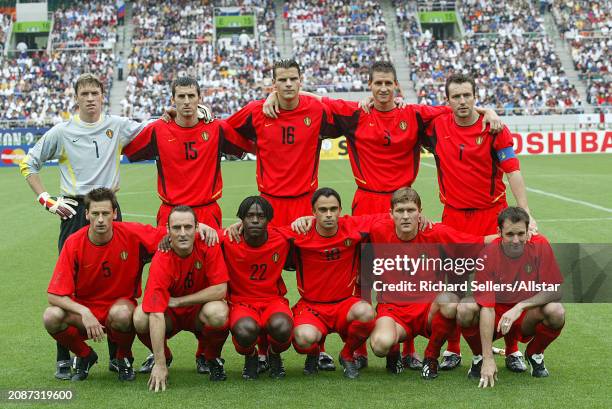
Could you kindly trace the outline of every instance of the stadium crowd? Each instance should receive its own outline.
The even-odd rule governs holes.
[[[367,66],[376,60],[389,60],[390,55],[385,42],[387,30],[380,5],[376,2],[368,0],[352,1],[348,4],[340,1],[333,2],[329,1],[302,0],[288,3],[285,8],[285,17],[292,35],[293,45],[293,57],[302,63],[305,85],[307,89],[323,92],[361,91],[365,89],[367,82]]]
[[[512,33],[514,35],[520,35],[531,32],[543,33],[543,20],[533,2],[528,0],[512,0],[504,2],[473,0],[458,2],[459,6],[458,10],[461,14],[464,27],[467,35],[491,33],[502,36]]]
[[[264,97],[263,89],[269,76],[272,63],[279,55],[275,42],[273,5],[270,0],[246,2],[219,2],[216,6],[237,5],[256,9],[259,41],[245,33],[212,43],[212,5],[201,7],[199,1],[186,1],[167,18],[167,5],[159,5],[148,0],[142,0],[136,4],[134,23],[135,44],[127,60],[128,84],[125,97],[121,102],[123,114],[139,119],[162,115],[164,105],[169,105],[170,82],[182,74],[188,74],[200,79],[204,93],[204,103],[213,107],[217,115],[227,115],[254,99]],[[194,26],[193,21],[201,21]]]
[[[68,48],[97,47],[104,46],[110,48],[116,41],[117,12],[115,6],[106,2],[98,1],[67,5],[65,8],[58,8],[54,14],[54,20],[52,40],[54,48]]]

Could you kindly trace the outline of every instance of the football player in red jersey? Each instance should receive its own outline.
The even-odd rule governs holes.
[[[155,251],[158,243],[165,234],[164,230],[137,223],[112,221],[117,217],[117,201],[112,190],[105,188],[91,190],[84,198],[86,215],[89,225],[74,233],[68,238],[61,252],[48,288],[48,299],[51,306],[46,309],[43,318],[45,328],[59,343],[74,353],[72,380],[79,381],[86,379],[90,369],[97,361],[97,354],[82,339],[101,341],[105,332],[117,344],[118,376],[120,380],[130,381],[135,378],[131,348],[135,334],[131,317],[137,300],[141,293],[141,276],[143,267]]]
[[[318,369],[319,343],[322,337],[331,332],[337,332],[345,342],[339,358],[346,377],[353,379],[359,376],[359,369],[353,353],[364,343],[373,327],[375,314],[372,306],[357,296],[357,288],[359,265],[360,245],[367,236],[373,223],[389,216],[385,214],[364,216],[341,216],[341,201],[337,192],[330,188],[320,188],[313,195],[311,200],[315,223],[314,228],[309,228],[313,218],[301,218],[295,223],[301,225],[305,220],[307,226],[305,235],[294,236],[296,274],[301,298],[293,308],[295,328],[293,342],[297,351],[307,355],[304,373],[308,375],[316,373]]]
[[[254,379],[258,378],[258,355],[255,347],[258,337],[267,337],[268,351],[261,351],[268,356],[271,377],[276,379],[285,378],[285,373],[280,354],[290,347],[293,324],[293,320],[288,301],[285,297],[286,289],[282,276],[282,271],[290,249],[290,244],[286,237],[274,227],[269,227],[268,223],[273,220],[274,212],[269,202],[261,196],[251,196],[243,200],[239,207],[237,215],[243,226],[243,240],[223,240],[222,247],[230,278],[228,293],[228,299],[230,306],[230,326],[236,351],[245,356],[245,363],[243,371],[243,379]]]
[[[131,161],[156,160],[158,173],[158,194],[162,202],[157,215],[157,223],[162,226],[166,224],[171,210],[176,205],[188,205],[195,211],[199,222],[218,228],[221,226],[221,210],[217,203],[222,195],[221,156],[223,152],[237,155],[254,149],[253,145],[239,136],[225,121],[217,120],[208,123],[198,119],[198,103],[201,97],[199,85],[195,79],[188,77],[180,77],[172,83],[172,101],[176,108],[176,115],[172,123],[160,119],[148,125],[123,151]]]
[[[210,380],[215,381],[224,381],[226,376],[220,356],[223,345],[229,333],[228,324],[229,310],[224,300],[227,290],[228,275],[220,246],[208,247],[203,241],[194,241],[197,222],[195,213],[189,206],[176,206],[170,212],[167,229],[171,239],[171,250],[165,253],[157,252],[152,261],[142,303],[134,312],[134,325],[140,340],[153,352],[154,362],[149,381],[149,388],[156,391],[165,390],[168,373],[168,366],[172,359],[172,355],[166,344],[166,339],[185,329],[195,334],[201,334],[204,341],[204,356],[210,371]]]
[[[316,98],[299,94],[302,78],[299,64],[293,60],[279,60],[273,66],[273,86],[278,94],[280,106],[280,112],[277,118],[267,118],[261,109],[265,101],[253,101],[226,120],[240,134],[246,139],[245,143],[254,142],[256,146],[257,162],[256,181],[260,194],[268,200],[274,209],[275,216],[270,226],[286,226],[299,217],[311,214],[310,196],[318,187],[319,156],[322,138],[328,136],[333,137],[337,136],[336,128],[333,126],[329,110]],[[332,358],[322,351],[321,356],[321,367],[330,370],[335,369]],[[268,349],[266,345],[260,344],[260,351]]]
[[[565,322],[565,314],[563,306],[560,302],[561,294],[559,287],[563,279],[549,242],[541,235],[528,236],[530,218],[527,212],[519,207],[508,207],[498,215],[498,228],[502,236],[484,249],[481,257],[485,260],[484,269],[476,272],[475,281],[478,285],[473,294],[473,298],[462,301],[458,308],[458,318],[465,338],[473,352],[474,356],[468,376],[480,380],[479,387],[493,386],[497,376],[497,368],[491,351],[492,341],[508,334],[513,334],[523,342],[528,342],[525,353],[531,368],[531,375],[535,377],[545,377],[549,375],[544,363],[544,351],[560,334]],[[526,287],[520,287],[529,283],[547,284],[541,291]],[[514,288],[518,282],[518,290],[509,289],[498,291],[489,285],[493,284]]]
[[[403,371],[403,364],[400,359],[398,343],[418,335],[429,338],[422,370],[422,378],[433,379],[438,375],[438,359],[441,347],[455,327],[456,304],[459,300],[458,296],[450,292],[435,293],[416,290],[407,295],[403,293],[395,294],[384,292],[378,292],[377,321],[371,336],[371,346],[377,356],[387,356],[387,370],[392,373],[399,373]],[[406,187],[394,192],[391,199],[391,219],[383,220],[375,223],[370,232],[370,240],[373,245],[387,243],[400,245],[410,243],[410,247],[384,249],[392,252],[409,252],[415,260],[425,254],[431,259],[441,258],[442,254],[460,253],[464,257],[468,250],[450,244],[465,244],[476,245],[494,239],[497,235],[482,237],[461,232],[440,223],[421,231],[418,226],[421,213],[421,198],[414,189]],[[432,271],[421,268],[410,275],[416,281],[444,281],[444,271]],[[386,272],[379,276],[383,282],[405,276],[403,272],[393,273]],[[469,250],[469,254],[478,254],[481,245]],[[393,253],[386,256],[392,257]]]
[[[502,178],[505,172],[509,184],[518,205],[529,213],[525,184],[520,169],[519,162],[512,147],[513,143],[511,134],[506,126],[499,134],[493,134],[486,129],[483,133],[482,117],[474,110],[475,100],[475,83],[472,78],[461,74],[453,74],[447,79],[445,88],[448,102],[453,110],[452,114],[440,115],[433,120],[427,131],[429,136],[424,142],[434,155],[438,172],[438,179],[440,199],[444,205],[442,222],[458,230],[479,235],[494,234],[497,230],[496,220],[500,211],[507,207],[505,188]],[[518,349],[517,341],[505,336],[507,363],[508,368],[517,373],[527,369]],[[449,347],[449,351],[457,353],[445,357],[449,363],[460,362],[459,351]],[[530,229],[533,233],[538,229],[532,217]],[[441,369],[447,369],[445,365],[441,365]]]

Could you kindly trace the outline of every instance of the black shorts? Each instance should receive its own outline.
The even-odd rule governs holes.
[[[77,214],[70,218],[61,220],[60,231],[58,242],[58,251],[61,252],[65,242],[69,236],[89,224],[85,216],[85,205],[82,197],[68,197],[78,202],[78,205],[75,209]],[[120,207],[117,207],[117,221],[121,221],[122,219]]]

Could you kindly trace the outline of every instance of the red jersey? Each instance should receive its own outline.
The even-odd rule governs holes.
[[[449,276],[449,282],[461,282],[466,280],[460,278],[472,268],[465,269],[460,276],[454,277],[455,269],[444,269],[447,257],[468,259],[476,257],[481,249],[484,242],[484,237],[461,232],[441,223],[437,223],[424,231],[419,230],[414,238],[408,241],[401,240],[397,235],[394,222],[390,219],[375,223],[370,232],[370,241],[375,245],[374,249],[375,257],[393,259],[398,255],[411,257],[416,260],[420,259],[424,262],[429,259],[430,264],[422,264],[414,271],[387,270],[383,273],[372,278],[388,283],[396,283],[405,280],[415,283],[417,289],[403,293],[393,293],[377,292],[377,301],[384,303],[395,303],[428,302],[432,301],[438,293],[433,291],[419,291],[420,281],[445,282],[445,276]],[[389,244],[389,246],[380,246],[380,244]],[[437,264],[433,260],[441,261]]]
[[[288,240],[274,228],[268,226],[268,239],[262,246],[252,247],[243,239],[238,243],[232,242],[226,237],[222,244],[223,253],[229,274],[229,300],[234,303],[243,302],[257,302],[269,300],[284,296],[287,291],[282,276],[283,267],[288,255],[290,244]]]
[[[503,251],[501,238],[496,239],[485,248],[481,256],[485,261],[483,270],[476,272],[473,285],[480,285],[484,287],[475,287],[473,293],[476,303],[486,307],[499,307],[504,311],[517,303],[533,296],[542,291],[549,291],[548,287],[540,289],[532,284],[563,284],[563,278],[548,240],[543,235],[534,235],[525,245],[523,254],[517,258],[509,258]],[[491,286],[497,284],[497,288]]]
[[[423,141],[434,155],[437,168],[440,198],[443,203],[458,209],[483,209],[491,207],[501,200],[505,200],[505,185],[502,179],[504,172],[508,173],[519,170],[519,162],[514,153],[511,133],[506,126],[498,135],[489,134],[488,130],[482,131],[482,116],[471,126],[460,126],[455,122],[454,115],[450,113],[436,117],[432,122],[428,130],[429,137]]]
[[[436,116],[453,111],[449,107],[443,106],[434,107],[422,105],[408,105],[402,109],[396,108],[390,111],[384,112],[373,109],[369,114],[360,109],[356,102],[323,98],[323,102],[330,108],[334,122],[340,133],[346,137],[352,170],[357,186],[362,189],[379,193],[391,193],[400,188],[412,185],[418,173],[420,158],[421,138],[427,124]]]
[[[226,266],[223,257],[220,246],[216,245],[211,247],[207,246],[203,240],[195,239],[193,250],[189,256],[182,258],[173,251],[165,253],[157,252],[152,261],[143,299],[143,311],[149,313],[154,312],[165,312],[167,308],[170,297],[179,297],[195,293],[208,287],[227,282],[229,279]],[[181,307],[174,310],[179,311],[183,308],[191,307]]]
[[[390,217],[387,213],[378,215],[358,216],[345,216],[338,218],[338,232],[333,237],[324,237],[319,234],[314,226],[306,235],[292,233],[295,250],[295,262],[297,277],[298,290],[303,299],[310,302],[321,302],[325,303],[338,302],[356,294],[356,284],[360,267],[361,244],[368,236],[370,229],[375,221]]]
[[[156,160],[158,173],[158,193],[162,202],[171,206],[180,205],[201,206],[215,201],[222,197],[221,153],[239,154],[244,150],[254,149],[244,139],[239,137],[224,121],[216,120],[208,124],[200,121],[194,127],[184,128],[173,122],[167,123],[162,120],[157,120],[146,127],[123,151],[131,161]]]
[[[282,110],[277,119],[265,117],[262,111],[263,101],[253,101],[226,120],[245,139],[256,142],[257,164],[256,179],[259,191],[270,196],[283,197],[297,197],[313,192],[318,187],[318,171],[321,142],[320,136],[338,136],[331,122],[331,116],[327,107],[315,98],[301,95],[298,106],[293,110],[288,111]]]
[[[137,299],[141,294],[141,278],[143,266],[148,262],[155,251],[159,242],[166,233],[166,229],[158,229],[151,226],[130,222],[113,222],[113,235],[111,240],[103,245],[95,245],[88,238],[88,226],[82,228],[68,238],[60,254],[48,288],[48,293],[60,296],[69,296],[79,304],[110,306],[119,298]]]

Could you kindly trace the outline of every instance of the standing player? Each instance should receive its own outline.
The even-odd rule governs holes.
[[[194,241],[197,222],[195,213],[189,206],[175,206],[169,214],[167,229],[171,239],[171,251],[165,253],[159,252],[153,257],[142,305],[137,307],[134,313],[134,324],[140,340],[153,352],[154,360],[149,381],[149,388],[157,391],[166,389],[169,364],[172,360],[172,355],[166,344],[166,340],[182,330],[204,335],[204,355],[210,371],[210,380],[215,381],[225,380],[226,376],[220,354],[228,333],[228,308],[224,300],[226,294],[228,277],[225,263],[219,246],[208,247],[203,241]]]
[[[258,357],[255,345],[259,336],[266,337],[269,347],[267,351],[262,351],[268,355],[270,370],[270,377],[278,379],[286,377],[280,354],[290,347],[293,324],[292,314],[285,296],[287,291],[281,274],[289,251],[290,245],[286,238],[274,228],[268,226],[274,215],[272,207],[266,199],[260,196],[250,196],[241,202],[237,215],[243,225],[243,240],[237,241],[225,240],[222,244],[223,252],[230,276],[228,295],[230,306],[230,328],[233,335],[233,342],[238,353],[245,356],[245,365],[243,371],[243,379],[254,379],[258,378]]]
[[[549,243],[542,235],[534,235],[528,240],[528,232],[530,220],[527,212],[519,207],[508,207],[498,215],[498,226],[501,236],[485,249],[481,257],[485,259],[484,270],[476,272],[475,279],[480,286],[489,284],[488,288],[479,287],[475,292],[471,303],[460,303],[459,321],[465,338],[474,354],[474,358],[468,376],[480,380],[479,387],[493,386],[497,376],[497,368],[491,350],[493,340],[512,333],[523,342],[528,342],[525,354],[531,367],[531,375],[535,377],[545,377],[549,375],[544,363],[544,351],[560,334],[565,322],[565,313],[562,304],[558,302],[561,297],[559,285],[564,281]],[[542,291],[510,290],[495,293],[490,290],[492,284],[514,288],[516,283],[523,286],[532,283],[538,285],[546,285]]]
[[[505,172],[509,184],[518,205],[529,213],[525,185],[513,147],[512,135],[506,126],[499,134],[494,135],[487,131],[483,132],[482,117],[474,110],[475,98],[475,83],[472,78],[461,74],[453,74],[447,79],[445,88],[447,100],[454,113],[439,116],[433,120],[428,130],[429,137],[424,142],[434,155],[438,172],[438,179],[440,199],[444,205],[442,222],[458,230],[478,235],[495,234],[497,230],[496,221],[497,215],[507,206],[505,185],[502,179]],[[506,337],[506,366],[516,372],[523,372],[526,368],[522,355],[518,350],[517,340]],[[455,344],[449,343],[449,351],[454,353],[446,357],[450,363],[460,364],[458,336]],[[536,231],[535,220],[531,219],[531,230]],[[441,365],[441,370],[447,368]]]
[[[373,327],[375,315],[373,307],[356,296],[361,242],[366,238],[373,223],[388,215],[358,216],[345,216],[340,219],[341,201],[337,192],[329,188],[320,188],[313,195],[311,201],[316,225],[305,234],[294,237],[296,273],[301,298],[293,308],[295,326],[294,331],[294,346],[298,352],[307,355],[304,373],[308,375],[317,373],[320,340],[330,332],[337,332],[345,343],[339,358],[341,364],[344,368],[344,376],[353,379],[359,377],[359,368],[353,353],[364,343]],[[313,221],[312,217],[299,219],[298,226],[304,220]]]
[[[142,129],[144,125],[122,117],[101,114],[104,97],[104,88],[102,82],[92,74],[80,75],[74,85],[78,112],[69,121],[54,125],[29,151],[20,164],[20,169],[28,184],[37,196],[38,202],[49,211],[61,217],[61,221],[58,247],[60,251],[69,236],[88,224],[85,215],[85,207],[83,198],[91,189],[104,187],[117,191],[119,187],[119,159],[123,146],[127,145]],[[53,159],[59,160],[60,182],[60,195],[56,197],[50,195],[42,182],[39,173],[44,163]],[[57,351],[56,378],[65,380],[70,379],[70,356],[68,350],[58,344]],[[117,365],[114,359],[115,349],[109,339],[110,370],[117,371]],[[117,207],[117,219],[121,221],[121,212]]]
[[[171,210],[176,205],[188,205],[195,211],[199,222],[215,227],[220,228],[222,216],[217,200],[221,198],[222,192],[221,159],[222,152],[233,154],[241,154],[243,150],[254,149],[249,141],[241,147],[236,146],[244,141],[223,121],[216,120],[209,123],[198,120],[198,103],[201,97],[199,85],[195,79],[188,77],[180,77],[172,83],[172,101],[176,108],[175,121],[168,123],[160,119],[147,126],[123,151],[131,161],[156,160],[158,172],[158,194],[162,202],[157,215],[157,223],[162,226],[166,224]]]
[[[257,164],[256,179],[259,192],[273,207],[276,216],[271,222],[271,226],[286,226],[299,217],[311,214],[310,198],[318,185],[318,172],[321,138],[327,136],[337,136],[335,127],[333,127],[328,109],[316,98],[300,95],[302,76],[298,63],[293,60],[280,60],[273,65],[273,86],[278,95],[281,112],[276,119],[266,117],[262,110],[264,101],[255,101],[250,103],[228,119],[228,123],[247,140],[256,143]],[[334,370],[333,359],[322,351],[321,356],[321,367],[330,370]]]
[[[83,338],[101,341],[105,332],[117,345],[118,380],[127,381],[134,380],[135,376],[132,366],[133,359],[131,349],[135,334],[132,322],[132,315],[137,299],[141,293],[141,277],[143,266],[150,258],[164,234],[162,230],[136,223],[115,222],[118,206],[114,193],[110,189],[98,188],[89,192],[84,198],[85,216],[90,225],[74,233],[65,242],[48,288],[48,299],[51,306],[46,309],[43,319],[45,327],[51,336],[76,355],[73,364],[72,380],[79,381],[86,379],[90,369],[98,360],[97,354],[84,342]]]
[[[454,294],[443,292],[436,296],[432,293],[420,293],[416,291],[399,298],[385,292],[378,292],[377,318],[376,325],[371,336],[371,346],[377,356],[387,356],[387,369],[393,373],[399,373],[404,370],[397,343],[418,335],[429,338],[421,375],[425,379],[435,379],[438,375],[438,359],[441,347],[456,326],[455,320],[458,297]],[[421,214],[421,198],[414,189],[406,187],[394,192],[391,199],[391,219],[376,222],[370,232],[370,240],[374,245],[383,243],[402,244],[411,244],[410,249],[415,259],[426,253],[429,259],[441,258],[441,254],[465,253],[467,249],[454,249],[447,244],[481,244],[485,241],[491,241],[496,235],[485,237],[464,233],[442,224],[437,224],[423,231],[419,231],[419,221]],[[425,268],[410,273],[415,284],[417,280],[430,281],[444,281],[443,271],[431,271]],[[398,277],[391,272],[386,272],[380,276],[383,280],[387,277]],[[402,252],[410,248],[402,247]],[[393,249],[397,255],[398,249]]]

